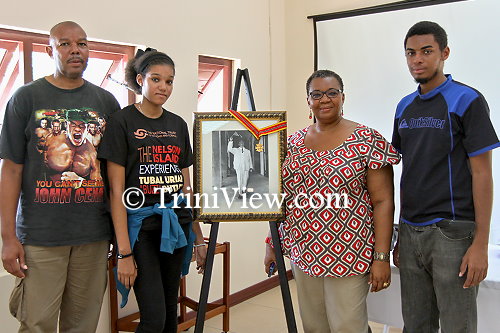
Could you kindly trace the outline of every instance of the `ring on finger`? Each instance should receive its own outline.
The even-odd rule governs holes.
[[[384,282],[383,284],[383,288],[387,288],[390,284],[389,282]]]

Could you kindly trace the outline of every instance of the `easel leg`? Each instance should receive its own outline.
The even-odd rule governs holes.
[[[223,303],[226,307],[226,311],[223,314],[223,332],[229,332],[229,327],[230,319],[229,315],[230,311],[229,303],[230,285],[230,243],[225,241],[226,250],[223,254]]]
[[[270,221],[269,223],[276,257],[281,290],[287,325],[289,333],[296,333],[297,331],[296,323],[294,315],[293,308],[289,286],[288,281],[286,274],[286,270],[281,246],[278,231],[278,225],[277,221]]]
[[[201,289],[198,308],[194,333],[202,333],[204,328],[205,314],[206,314],[209,291],[213,267],[215,251],[216,244],[219,226],[219,222],[212,222],[211,227],[207,255]]]

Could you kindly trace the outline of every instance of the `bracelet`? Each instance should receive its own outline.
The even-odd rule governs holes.
[[[122,254],[118,253],[117,256],[118,259],[123,259],[128,257],[133,256],[133,252],[130,252],[130,253],[123,255],[125,254]]]
[[[386,262],[390,262],[390,254],[389,252],[385,253],[386,252],[380,252],[374,251],[373,257],[373,261],[374,260]]]
[[[265,243],[271,245],[272,245],[272,241],[271,237],[267,236],[265,239]]]
[[[193,247],[198,247],[205,246],[205,244],[203,243],[201,244],[194,244]]]

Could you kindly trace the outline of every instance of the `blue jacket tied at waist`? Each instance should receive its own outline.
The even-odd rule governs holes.
[[[162,225],[160,251],[172,254],[175,249],[187,246],[182,268],[182,276],[187,275],[189,270],[189,265],[191,261],[195,235],[192,230],[191,221],[189,224],[189,235],[187,241],[183,230],[178,221],[178,218],[173,209],[174,203],[174,199],[171,202],[167,203],[161,209],[158,203],[153,206],[145,207],[134,210],[127,209],[128,231],[131,249],[133,250],[135,244],[138,239],[139,233],[144,219],[153,215],[157,214],[162,216]],[[118,279],[117,274],[117,267],[114,268],[117,288],[122,296],[121,309],[125,306],[128,300],[128,295],[130,290],[125,287]],[[177,207],[186,202],[186,198],[182,195],[177,197],[176,204]]]

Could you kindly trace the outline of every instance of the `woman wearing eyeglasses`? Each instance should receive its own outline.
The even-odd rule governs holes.
[[[285,194],[286,218],[281,227],[283,252],[289,257],[296,282],[301,316],[305,332],[325,332],[360,333],[369,331],[367,314],[366,299],[368,291],[376,292],[388,287],[390,283],[389,254],[394,212],[392,164],[397,164],[400,159],[399,154],[377,131],[343,117],[344,89],[341,77],[330,70],[320,70],[313,73],[306,82],[307,99],[311,120],[314,113],[316,122],[288,137],[287,153],[282,170],[283,183]],[[268,236],[266,249],[265,268],[267,273],[275,257]]]

